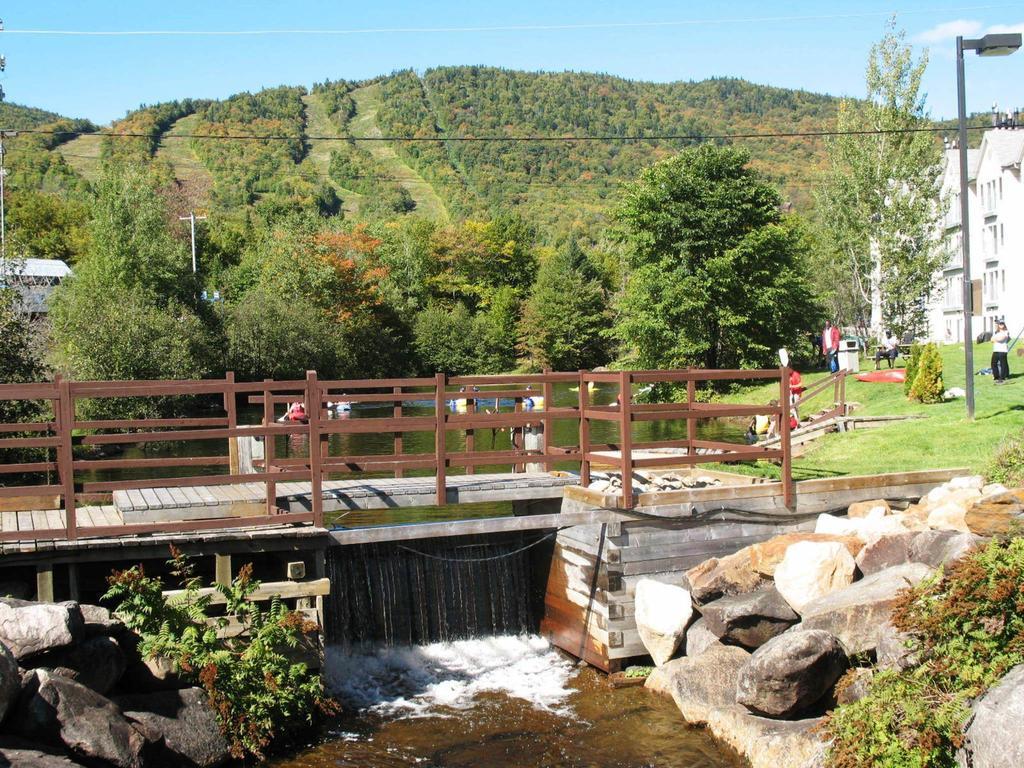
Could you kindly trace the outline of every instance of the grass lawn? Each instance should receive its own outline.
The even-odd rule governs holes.
[[[801,479],[851,474],[855,475],[940,468],[967,467],[976,472],[984,472],[1004,439],[1024,433],[1024,360],[1011,353],[1011,380],[1006,384],[996,387],[991,376],[975,376],[976,417],[973,422],[967,420],[964,398],[934,405],[924,405],[907,401],[901,384],[875,384],[856,381],[852,376],[847,379],[847,401],[856,404],[854,413],[858,415],[919,415],[925,418],[897,422],[885,427],[828,435],[808,445],[805,455],[794,460],[794,478]],[[940,346],[944,366],[943,377],[946,388],[965,386],[963,345]],[[727,400],[751,403],[765,402],[778,395],[778,386],[751,388],[729,396]],[[991,344],[981,344],[974,347],[975,370],[990,366]],[[824,373],[804,374],[805,385],[824,377]],[[760,466],[759,474],[778,474],[777,467]],[[873,360],[862,361],[862,369],[873,369]]]

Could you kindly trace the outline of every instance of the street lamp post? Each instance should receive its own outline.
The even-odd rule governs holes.
[[[965,95],[964,50],[973,50],[980,56],[999,56],[1008,55],[1021,48],[1023,36],[1019,33],[989,34],[979,39],[968,39],[958,36],[956,40],[959,151],[962,260],[966,395],[967,414],[969,419],[973,419],[975,414],[972,308],[973,298],[970,267],[969,211],[968,198],[967,131]]]

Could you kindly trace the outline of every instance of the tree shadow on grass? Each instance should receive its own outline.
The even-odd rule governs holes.
[[[1024,405],[1020,404],[1017,404],[983,416],[977,416],[976,420],[980,421],[990,419],[1010,413],[1024,411]]]

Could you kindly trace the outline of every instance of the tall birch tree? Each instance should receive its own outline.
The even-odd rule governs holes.
[[[884,36],[870,51],[866,73],[866,99],[842,101],[837,118],[838,135],[828,140],[828,167],[816,198],[826,234],[818,277],[840,321],[876,331],[892,328],[898,334],[922,331],[935,274],[946,256],[940,246],[941,231],[938,225],[942,148],[934,133],[916,130],[929,126],[921,80],[927,67],[927,52],[916,58],[902,31],[891,20]]]

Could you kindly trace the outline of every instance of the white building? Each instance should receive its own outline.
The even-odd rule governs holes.
[[[0,287],[8,286],[18,290],[21,294],[25,311],[34,316],[47,314],[47,303],[52,292],[64,278],[71,274],[71,270],[64,262],[59,260],[29,258],[0,260]]]
[[[979,149],[968,151],[968,161],[971,270],[974,310],[972,336],[992,331],[996,320],[1005,320],[1013,337],[1024,328],[1024,181],[1020,172],[1024,155],[1024,128],[1012,127],[987,130]],[[959,153],[957,149],[948,149],[942,183],[943,198],[949,205],[942,221],[949,258],[941,272],[929,311],[929,336],[934,341],[956,343],[963,340],[963,276],[961,247]]]

